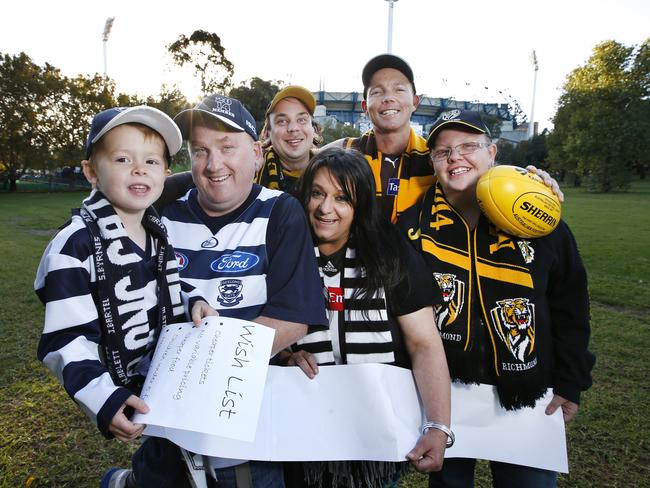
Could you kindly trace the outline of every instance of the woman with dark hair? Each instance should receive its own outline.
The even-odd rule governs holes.
[[[435,325],[432,307],[435,292],[421,257],[411,247],[398,230],[382,216],[375,200],[375,187],[373,175],[363,156],[355,151],[333,148],[322,151],[313,158],[300,179],[299,195],[309,219],[315,243],[319,267],[328,299],[329,326],[311,327],[307,335],[295,345],[287,364],[299,366],[311,379],[317,374],[319,365],[366,363],[385,363],[412,369],[428,420],[418,443],[406,458],[420,471],[427,472],[441,469],[445,449],[454,439],[448,426],[450,419],[450,382],[442,344]],[[391,483],[405,467],[405,463],[390,463],[371,461],[305,463],[295,486],[331,486],[380,487]]]

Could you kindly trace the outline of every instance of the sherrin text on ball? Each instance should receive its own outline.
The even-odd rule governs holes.
[[[561,206],[558,198],[549,187],[545,185],[540,177],[516,166],[502,165],[490,169],[478,180],[476,191],[477,198],[482,211],[495,226],[508,233],[523,238],[533,238],[545,236],[554,230],[559,223],[561,216]]]

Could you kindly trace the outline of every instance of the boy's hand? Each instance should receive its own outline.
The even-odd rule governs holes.
[[[132,442],[141,436],[145,426],[144,424],[134,424],[128,419],[124,413],[125,406],[129,406],[139,413],[147,413],[149,408],[144,401],[135,395],[130,395],[111,421],[108,430],[118,439],[123,442]]]
[[[541,178],[542,178],[546,186],[549,186],[561,202],[564,202],[564,195],[559,186],[558,182],[545,171],[541,169],[539,169],[532,165],[526,166],[526,170],[532,173],[534,173]]]
[[[213,308],[206,302],[202,300],[198,300],[193,304],[191,314],[192,320],[196,327],[200,327],[201,319],[207,316],[219,316],[218,312]]]

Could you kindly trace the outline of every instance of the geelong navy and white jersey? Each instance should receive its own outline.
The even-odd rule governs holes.
[[[208,216],[197,203],[197,189],[190,190],[186,195],[163,209],[161,218],[167,229],[170,241],[176,250],[181,280],[191,284],[223,316],[252,320],[260,316],[306,324],[326,324],[322,287],[313,250],[313,243],[304,212],[296,199],[285,193],[253,185],[251,193],[241,206],[228,214],[217,217]]]
[[[101,358],[100,348],[103,338],[98,313],[99,304],[92,242],[87,229],[81,217],[73,216],[70,222],[51,241],[45,251],[39,265],[34,285],[37,294],[45,306],[45,317],[44,328],[38,348],[38,357],[63,385],[67,392],[98,427],[103,434],[108,436],[108,425],[123,403],[133,392],[126,388],[116,386]],[[150,331],[142,335],[149,338],[143,343],[138,345],[143,356],[153,349],[157,336],[154,332],[158,322],[158,308],[155,247],[150,240],[145,252],[132,242],[132,249],[124,249],[125,253],[136,253],[140,260],[130,274],[131,284],[139,292],[138,309],[146,313]],[[132,374],[143,375],[147,373],[138,369]]]

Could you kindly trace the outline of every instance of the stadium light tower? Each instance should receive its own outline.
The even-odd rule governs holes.
[[[108,78],[107,73],[107,43],[108,39],[115,17],[110,17],[106,19],[104,30],[102,37],[103,43],[104,65],[104,78]]]
[[[387,53],[392,53],[392,40],[393,18],[393,12],[394,4],[399,0],[384,0],[389,3],[388,18],[388,22],[387,45]]]
[[[527,139],[531,139],[534,134],[534,112],[535,106],[536,86],[538,67],[538,62],[535,50],[533,50],[530,58],[534,68],[534,76],[533,93],[530,117],[527,134]]]

